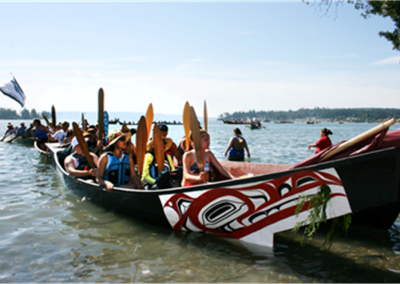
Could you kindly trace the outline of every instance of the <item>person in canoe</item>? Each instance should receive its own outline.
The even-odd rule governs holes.
[[[320,134],[321,138],[314,144],[309,144],[308,148],[310,151],[311,147],[316,147],[316,149],[315,154],[316,154],[329,147],[332,146],[332,143],[329,137],[328,136],[333,134],[330,129],[324,128],[322,128]]]
[[[40,119],[36,118],[33,120],[33,124],[35,128],[34,132],[34,136],[37,142],[38,147],[43,150],[46,151],[46,148],[45,143],[49,142],[48,141],[48,136],[49,129],[43,125],[41,123]]]
[[[142,179],[141,178],[142,183],[146,189],[156,189],[158,180],[161,176],[158,171],[157,165],[154,152],[153,139],[147,143],[146,150],[145,160],[143,168]],[[175,167],[172,158],[168,153],[168,149],[170,149],[172,141],[171,139],[167,140],[168,139],[163,138],[164,146],[164,168],[163,173],[175,171]]]
[[[49,142],[59,142],[60,146],[64,144],[64,138],[68,130],[70,125],[68,121],[64,121],[61,126],[61,129],[56,132],[53,134],[48,133],[48,138]]]
[[[247,153],[247,157],[250,158],[250,154],[246,140],[242,137],[241,129],[237,128],[236,127],[233,131],[233,135],[234,135],[230,140],[227,148],[226,149],[224,156],[228,156],[228,160],[231,161],[244,161],[245,153],[245,149]]]
[[[13,133],[14,133],[14,129],[13,125],[9,122],[7,126],[7,130],[6,130],[2,139],[0,140],[3,141],[4,141],[5,138]]]
[[[128,154],[125,153],[127,141],[131,140],[131,133],[123,133],[117,129],[110,132],[108,136],[108,143],[105,149],[107,152],[103,153],[99,161],[99,168],[97,178],[99,185],[105,185],[108,191],[112,191],[113,187],[136,188],[141,188],[141,183],[136,173],[132,157]]]
[[[201,151],[203,158],[204,167],[204,171],[200,173],[200,170],[196,160],[196,154],[194,149],[189,151],[184,154],[183,159],[183,172],[182,187],[193,186],[191,185],[202,184],[208,182],[213,181],[213,172],[217,171],[226,179],[232,179],[234,178],[229,172],[225,170],[215,157],[211,150],[209,149],[210,143],[210,137],[208,133],[204,130],[200,129],[201,145]],[[192,147],[194,147],[192,133],[190,136]]]
[[[97,174],[97,168],[90,168],[89,164],[82,150],[76,137],[72,138],[71,146],[75,149],[75,153],[72,154],[66,157],[64,162],[65,168],[71,176],[95,182]],[[98,167],[99,160],[96,154],[90,153],[93,159],[94,164]]]
[[[101,149],[103,146],[103,142],[98,139],[97,131],[94,125],[90,125],[87,131],[86,137],[88,137],[88,141],[87,142],[89,151],[97,155],[98,155],[99,149]]]
[[[158,127],[160,127],[161,134],[164,140],[168,142],[166,142],[167,144],[165,145],[171,145],[166,148],[166,153],[173,158],[177,159],[176,160],[176,164],[174,165],[178,165],[182,163],[182,155],[178,150],[178,148],[174,141],[170,138],[167,137],[168,133],[168,126],[164,124],[162,124]]]

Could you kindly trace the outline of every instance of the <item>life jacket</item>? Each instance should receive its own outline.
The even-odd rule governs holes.
[[[71,155],[73,156],[72,157],[75,161],[76,170],[86,170],[90,169],[89,163],[88,162],[85,156],[80,154],[75,153]]]
[[[153,160],[151,164],[150,165],[150,170],[149,168],[150,175],[152,178],[157,180],[160,176],[157,165],[155,157],[153,153],[151,153],[149,154],[153,155]],[[171,171],[171,167],[169,159],[172,156],[165,154],[164,157],[164,168],[163,172],[169,172]]]
[[[42,140],[42,139],[46,139],[47,137],[47,132],[44,130],[40,129],[40,127],[38,127],[38,130],[37,128],[34,134],[34,136]]]
[[[245,152],[244,154],[244,148],[243,148],[240,150],[239,150],[234,147],[234,143],[232,143],[232,147],[229,149],[228,156],[244,156]],[[233,136],[233,140],[238,138],[238,136]],[[246,140],[242,137],[239,138],[243,139],[244,141]]]
[[[121,159],[119,159],[110,152],[107,152],[108,159],[108,163],[107,163],[104,175],[104,180],[107,180],[111,182],[116,186],[118,186],[129,183],[130,178],[130,168],[129,155],[123,153]]]

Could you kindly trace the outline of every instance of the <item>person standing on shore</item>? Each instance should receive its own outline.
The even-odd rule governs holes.
[[[316,154],[329,147],[332,146],[332,143],[328,135],[332,135],[333,134],[329,129],[325,128],[323,128],[320,133],[321,137],[315,144],[309,144],[308,148],[310,151],[311,147],[316,147],[316,149],[315,154]]]
[[[241,130],[239,128],[235,128],[233,131],[233,135],[234,135],[230,140],[227,148],[226,149],[224,156],[228,156],[228,160],[231,161],[244,161],[244,157],[245,153],[244,151],[245,149],[247,153],[247,157],[250,158],[250,153],[246,141],[242,136]]]

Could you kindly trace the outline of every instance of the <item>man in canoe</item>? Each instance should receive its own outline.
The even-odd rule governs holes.
[[[0,140],[3,141],[4,141],[5,138],[13,133],[14,129],[13,125],[9,122],[7,126],[7,130],[6,130],[2,139]]]
[[[115,129],[108,136],[108,144],[106,148],[106,152],[101,155],[99,162],[99,168],[97,178],[99,184],[106,186],[107,190],[111,192],[114,187],[133,188],[142,188],[138,175],[137,177],[132,157],[128,154],[125,153],[127,147],[127,143],[131,138],[131,132],[125,134],[120,131],[122,130]]]
[[[48,140],[51,142],[59,142],[60,146],[64,144],[64,138],[68,130],[70,125],[68,121],[64,121],[61,126],[61,129],[56,132],[53,134],[48,133]]]
[[[72,154],[66,157],[64,162],[65,168],[71,176],[95,182],[97,174],[97,168],[90,168],[89,164],[82,150],[76,137],[72,138],[71,146],[75,149],[75,153]],[[91,153],[90,154],[92,157],[94,163],[98,168],[98,164],[99,160],[95,154]]]
[[[43,125],[41,123],[40,119],[36,118],[33,120],[33,124],[35,128],[34,133],[37,143],[38,146],[41,150],[46,151],[46,148],[45,143],[49,142],[48,141],[48,137],[47,134],[49,131],[49,129]]]

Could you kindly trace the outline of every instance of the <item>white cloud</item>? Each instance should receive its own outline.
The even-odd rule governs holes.
[[[396,65],[400,64],[400,56],[393,56],[395,57],[391,57],[380,60],[372,63],[372,65]]]

